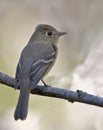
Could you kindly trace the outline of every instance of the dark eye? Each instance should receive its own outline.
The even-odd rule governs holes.
[[[48,37],[49,36],[52,36],[52,32],[50,31],[51,32],[47,32]]]

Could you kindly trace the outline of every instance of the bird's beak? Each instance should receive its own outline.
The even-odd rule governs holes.
[[[58,32],[58,36],[61,36],[67,34],[66,32]]]

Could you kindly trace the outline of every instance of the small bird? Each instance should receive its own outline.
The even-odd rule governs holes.
[[[15,80],[15,89],[17,89],[20,85],[20,93],[18,101],[14,115],[15,120],[22,119],[20,120],[25,120],[27,116],[28,110],[28,106],[30,93],[31,89],[33,89],[38,84],[40,80],[43,81],[44,76],[48,73],[54,64],[57,57],[58,50],[57,47],[57,42],[59,37],[67,33],[65,32],[59,32],[53,27],[49,25],[43,24],[41,24],[36,27],[35,31],[31,37],[28,43],[25,47],[22,52],[17,66]]]

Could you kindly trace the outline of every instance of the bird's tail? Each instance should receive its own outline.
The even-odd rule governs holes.
[[[20,93],[17,105],[14,115],[15,120],[22,119],[20,120],[25,120],[27,116],[28,110],[29,97],[30,93],[30,82],[29,78],[22,80],[22,82],[20,86]]]

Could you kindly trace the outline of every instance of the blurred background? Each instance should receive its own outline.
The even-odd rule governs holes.
[[[20,56],[21,51],[28,41],[35,29],[36,25],[43,23],[52,25],[60,31],[66,31],[68,34],[61,38],[58,45],[59,51],[58,58],[55,65],[49,74],[45,79],[46,83],[53,86],[60,87],[73,90],[81,89],[93,94],[97,94],[92,83],[88,78],[88,73],[84,81],[82,77],[85,71],[89,68],[89,73],[93,69],[88,67],[92,64],[90,64],[95,57],[97,53],[93,50],[97,48],[102,43],[103,37],[103,1],[99,0],[50,0],[13,0],[0,0],[0,71],[5,73],[13,77],[15,76],[16,66]],[[34,95],[30,95],[29,112],[26,121],[14,121],[13,115],[17,103],[19,92],[13,89],[0,84],[0,130],[29,130],[27,129],[34,130],[69,130],[103,130],[103,109],[98,107],[77,103],[72,104],[64,100],[57,99],[46,97],[42,97]],[[102,56],[100,59],[97,64],[102,60]],[[101,80],[103,76],[103,72],[102,71]],[[93,55],[90,58],[89,55]],[[78,73],[82,71],[82,74]],[[91,54],[92,50],[94,53]],[[100,46],[98,50],[100,50]],[[101,65],[103,64],[101,61]],[[86,66],[82,67],[86,64]]]

